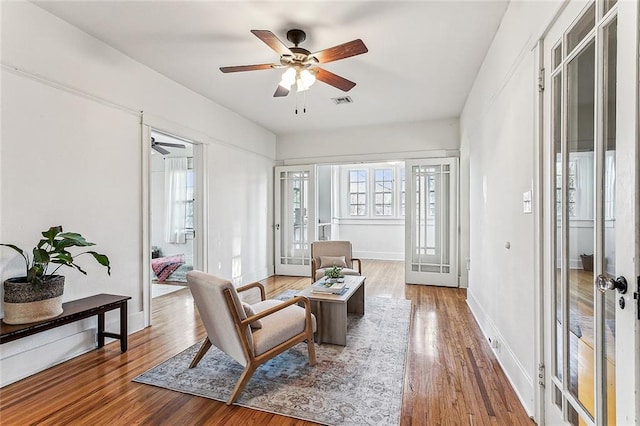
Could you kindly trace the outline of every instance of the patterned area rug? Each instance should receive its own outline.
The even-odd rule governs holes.
[[[397,425],[400,421],[404,373],[411,309],[411,302],[403,299],[367,298],[364,317],[349,315],[346,347],[328,344],[316,345],[317,365],[313,367],[308,366],[308,352],[304,343],[297,345],[258,368],[237,401],[237,405],[329,425]],[[243,369],[238,363],[213,346],[194,370],[187,367],[199,348],[199,343],[140,375],[134,381],[225,402]]]

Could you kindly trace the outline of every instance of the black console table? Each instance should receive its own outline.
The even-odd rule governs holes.
[[[107,294],[99,294],[85,298],[63,303],[63,313],[56,317],[43,321],[19,325],[10,325],[0,321],[0,344],[2,344],[77,321],[98,315],[97,339],[99,348],[104,346],[105,337],[120,339],[121,352],[127,351],[127,302],[132,297]],[[120,333],[113,333],[105,331],[105,312],[120,308]]]

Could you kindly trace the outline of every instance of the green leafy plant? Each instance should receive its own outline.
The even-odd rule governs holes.
[[[329,268],[325,270],[325,277],[333,279],[345,277],[342,271],[342,268],[334,264],[333,267]]]
[[[54,275],[61,266],[73,267],[83,274],[88,274],[80,266],[75,263],[75,257],[87,254],[91,255],[99,264],[106,267],[108,275],[110,275],[110,262],[107,256],[90,250],[85,251],[74,255],[68,249],[72,247],[86,247],[96,245],[86,240],[80,233],[64,232],[61,226],[55,226],[46,231],[42,232],[43,237],[33,249],[31,258],[20,248],[12,244],[8,244],[0,243],[1,246],[9,247],[16,251],[24,258],[26,267],[26,281],[32,284],[36,289],[40,287],[42,283]],[[47,272],[51,264],[58,266],[49,274]]]

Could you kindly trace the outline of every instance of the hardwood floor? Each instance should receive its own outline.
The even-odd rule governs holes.
[[[129,336],[129,351],[121,355],[117,341],[1,389],[0,394],[0,425],[52,424],[94,425],[165,424],[193,425],[208,424],[305,425],[310,423],[235,406],[228,407],[224,403],[132,382],[134,377],[204,338],[204,330],[200,322],[190,292],[186,289],[154,299],[153,326]],[[400,262],[365,261],[362,268],[366,276],[366,296],[372,296],[409,299],[413,302],[412,318],[405,376],[401,425],[528,425],[532,424],[482,335],[465,302],[466,291],[462,289],[407,285],[403,282],[404,264]],[[269,297],[288,289],[300,289],[310,284],[310,278],[288,277],[272,277],[264,281]]]

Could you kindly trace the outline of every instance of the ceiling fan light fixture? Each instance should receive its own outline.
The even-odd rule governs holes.
[[[296,70],[293,68],[288,68],[283,74],[280,82],[279,85],[287,89],[290,89],[292,85],[296,82]]]
[[[369,51],[360,38],[312,53],[308,50],[299,46],[306,38],[305,31],[298,29],[292,29],[287,32],[287,39],[294,44],[294,47],[288,47],[282,43],[274,33],[268,30],[251,30],[251,32],[280,56],[280,63],[269,63],[223,67],[219,67],[222,73],[231,73],[248,71],[286,68],[273,96],[278,97],[288,96],[294,83],[298,92],[307,90],[315,83],[316,79],[324,83],[346,92],[352,89],[357,84],[322,68],[315,67],[319,64],[323,64],[363,54]]]
[[[303,69],[299,74],[299,78],[302,82],[306,88],[309,88],[315,83],[316,79],[315,73],[311,71],[308,69]]]
[[[297,70],[297,76],[296,80],[297,92],[306,91],[314,84],[316,80],[315,73],[308,69]]]
[[[297,92],[300,92],[305,91],[309,89],[309,86],[305,85],[302,79],[299,77],[296,82]]]

